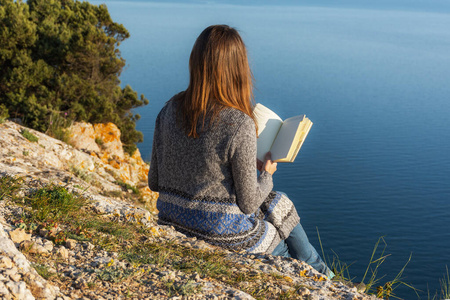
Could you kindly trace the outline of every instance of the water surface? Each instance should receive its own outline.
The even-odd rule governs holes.
[[[319,248],[316,227],[319,231],[326,255],[337,253],[340,259],[351,264],[350,273],[360,280],[366,268],[373,248],[379,237],[383,236],[388,245],[385,252],[390,254],[379,273],[388,275],[382,280],[392,280],[412,254],[412,259],[404,273],[403,280],[423,291],[439,289],[439,281],[450,261],[450,234],[448,223],[450,215],[450,102],[450,18],[448,1],[412,1],[409,7],[405,1],[379,2],[375,5],[368,2],[345,1],[338,8],[332,1],[306,2],[302,5],[282,1],[280,5],[263,5],[250,1],[247,6],[200,1],[193,1],[186,4],[142,1],[106,1],[114,20],[124,24],[132,35],[120,48],[128,66],[121,77],[123,84],[128,84],[151,100],[149,105],[138,110],[142,117],[137,126],[145,135],[145,141],[138,146],[144,158],[149,159],[155,118],[160,109],[172,95],[186,88],[188,80],[188,61],[191,48],[198,34],[208,25],[224,23],[239,29],[247,45],[255,80],[256,100],[276,111],[283,118],[305,113],[315,123],[294,164],[280,164],[274,180],[276,189],[286,192],[294,201],[313,244]],[[406,299],[418,298],[411,290],[400,288],[395,293]],[[105,1],[91,1],[97,4]]]

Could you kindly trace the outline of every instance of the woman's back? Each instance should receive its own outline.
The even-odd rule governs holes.
[[[159,114],[156,122],[151,169],[149,175],[149,185],[152,190],[157,190],[160,194],[157,204],[160,224],[173,225],[179,231],[204,239],[210,243],[231,249],[244,249],[256,252],[271,251],[281,240],[274,225],[263,221],[263,214],[258,209],[261,203],[255,193],[259,188],[256,181],[255,150],[256,140],[253,120],[239,110],[228,108],[221,110],[218,120],[203,130],[198,138],[188,137],[178,124],[176,111],[177,105],[176,101],[170,100]],[[267,190],[262,191],[266,198],[272,187],[272,177],[266,174],[260,184]],[[239,204],[244,200],[249,206],[254,206],[253,213],[247,214],[242,211]],[[242,184],[249,191],[239,191],[240,183],[235,180],[241,176],[245,177]],[[236,168],[236,155],[244,159],[240,168]],[[244,157],[251,157],[254,163],[250,167]],[[256,195],[247,197],[248,192]]]
[[[158,115],[155,134],[156,151],[160,154],[158,161],[159,190],[174,189],[198,199],[206,196],[218,198],[230,199],[236,200],[228,151],[233,137],[240,126],[245,122],[245,126],[252,125],[252,120],[243,113],[235,109],[230,108],[222,110],[218,119],[213,126],[206,126],[198,138],[188,137],[177,122],[176,113],[177,102],[171,99]]]

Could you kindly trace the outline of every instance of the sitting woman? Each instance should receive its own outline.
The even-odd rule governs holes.
[[[252,110],[252,76],[244,43],[236,30],[225,25],[215,25],[205,29],[195,41],[189,60],[190,80],[188,88],[168,101],[159,114],[156,120],[149,178],[149,188],[160,193],[157,203],[160,224],[171,225],[179,231],[206,241],[211,244],[234,250],[245,250],[252,253],[265,253],[291,257],[305,261],[322,273],[330,277],[334,275],[325,264],[309,241],[299,222],[299,217],[293,204],[285,194],[271,191],[273,187],[272,176],[278,165],[270,159],[270,152],[266,156],[266,160],[257,164],[256,153],[257,132]],[[257,168],[261,171],[258,177]]]

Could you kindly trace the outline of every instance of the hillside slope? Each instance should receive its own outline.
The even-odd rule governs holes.
[[[71,139],[76,148],[40,133],[11,122],[0,124],[0,298],[7,299],[256,299],[375,299],[341,283],[329,280],[301,261],[268,255],[253,255],[226,251],[176,232],[170,227],[157,225],[154,206],[157,196],[145,186],[148,165],[142,162],[139,153],[129,157],[120,152],[120,145],[116,144],[118,133],[113,124],[100,125],[78,124],[72,130]]]

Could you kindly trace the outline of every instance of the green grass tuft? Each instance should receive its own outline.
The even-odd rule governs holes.
[[[116,180],[115,183],[116,184],[120,186],[124,189],[128,191],[129,190],[130,190],[136,195],[140,195],[140,192],[138,188],[119,180]]]
[[[40,276],[47,280],[54,276],[55,274],[51,272],[49,272],[49,267],[45,265],[39,264],[32,264],[32,266]]]
[[[67,118],[67,113],[62,114],[62,112],[53,112],[50,117],[48,127],[45,133],[50,136],[57,139],[62,141],[68,144],[70,139],[70,133],[67,129],[72,123],[73,122],[68,119]]]
[[[26,204],[30,205],[33,210],[33,218],[37,221],[41,222],[51,220],[62,223],[67,221],[80,211],[81,208],[87,204],[86,199],[68,192],[65,188],[60,186],[52,185],[45,187],[38,190],[26,199]]]
[[[39,139],[27,129],[22,129],[20,132],[24,138],[25,137],[28,141],[33,142],[38,142]]]
[[[7,176],[0,177],[0,201],[5,199],[9,199],[14,200],[16,199],[15,193],[20,189],[23,183],[23,178],[6,175]]]
[[[173,281],[167,281],[164,283],[169,297],[172,297],[177,295],[188,296],[195,294],[201,291],[201,286],[196,284],[195,283],[194,281],[190,280],[185,283],[176,283]]]
[[[340,281],[350,286],[354,286],[358,285],[365,288],[364,292],[371,295],[375,295],[379,298],[389,299],[391,297],[397,298],[395,295],[394,291],[398,286],[403,285],[413,289],[417,295],[417,290],[412,286],[402,281],[403,272],[411,259],[412,255],[410,256],[405,264],[393,280],[387,281],[383,284],[379,283],[386,275],[379,276],[378,272],[380,267],[390,255],[386,253],[387,244],[384,237],[380,237],[374,247],[370,259],[363,277],[360,283],[356,284],[352,282],[355,278],[350,275],[349,268],[351,266],[341,261],[336,253],[334,253],[332,260],[325,256],[320,237],[319,231],[317,230],[320,245],[323,257],[330,268],[336,275],[333,279],[335,281]]]

